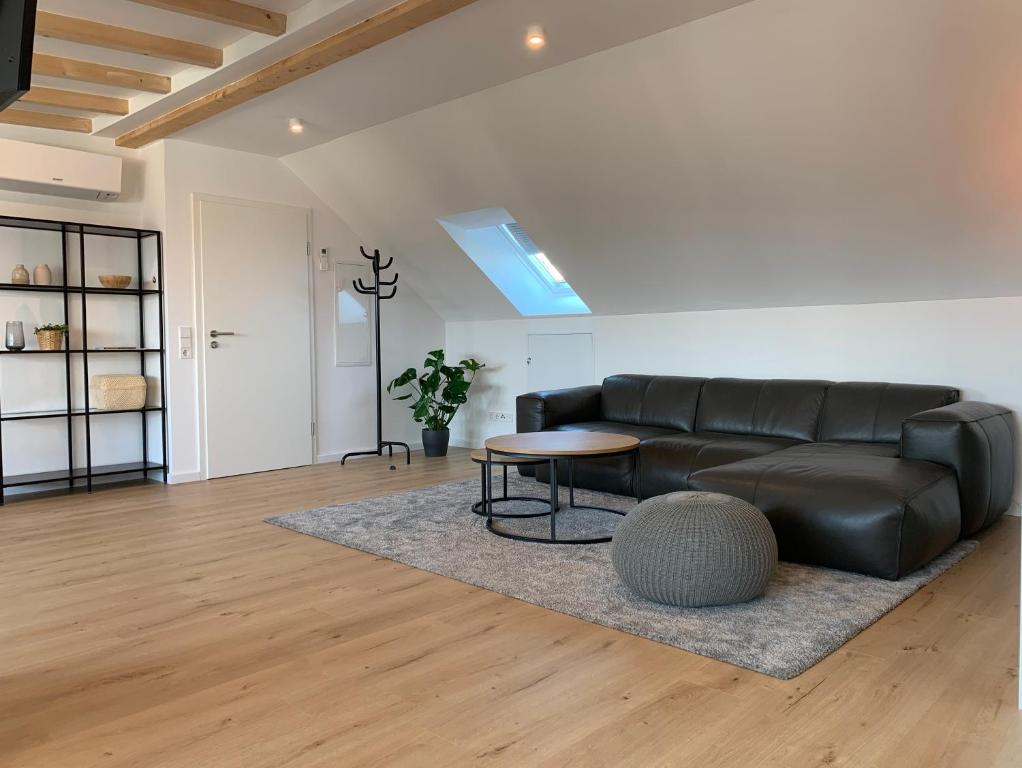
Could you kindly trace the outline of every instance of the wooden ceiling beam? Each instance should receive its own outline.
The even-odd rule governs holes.
[[[148,73],[137,70],[65,58],[36,52],[33,56],[33,74],[154,93],[166,94],[171,92],[171,79],[166,76]]]
[[[92,133],[92,120],[86,117],[70,116],[59,114],[18,109],[10,107],[0,112],[0,123],[41,128],[45,128],[83,133]]]
[[[405,0],[399,4],[252,74],[158,117],[116,138],[117,146],[138,148],[176,133],[241,104],[319,71],[331,65],[390,40],[468,5],[477,0]]]
[[[287,18],[285,14],[268,10],[234,0],[131,0],[136,3],[241,28],[278,37],[286,32]]]
[[[35,33],[39,36],[84,44],[211,68],[221,67],[223,60],[222,50],[212,47],[78,18],[63,16],[39,10],[36,16]]]
[[[28,103],[115,115],[127,115],[129,111],[129,103],[127,99],[75,91],[71,91],[38,86],[33,86],[29,91],[20,97],[19,102]]]

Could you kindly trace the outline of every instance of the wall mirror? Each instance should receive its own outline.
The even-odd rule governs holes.
[[[360,278],[366,283],[372,283],[371,268],[367,265],[338,262],[335,269],[335,366],[371,366],[371,336],[372,308],[371,297],[357,293],[353,287],[354,281]]]

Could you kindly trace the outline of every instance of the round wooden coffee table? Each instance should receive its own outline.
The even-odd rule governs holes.
[[[559,462],[568,461],[569,508],[591,510],[623,516],[625,512],[602,507],[574,504],[573,464],[576,459],[599,458],[627,455],[635,456],[637,473],[639,439],[627,435],[578,431],[552,431],[514,434],[491,438],[485,441],[485,464],[486,486],[484,494],[484,507],[487,517],[487,529],[496,535],[515,540],[551,544],[588,544],[608,542],[613,537],[605,536],[581,538],[558,538],[556,520],[559,509],[558,468]],[[493,509],[492,466],[508,459],[517,459],[548,463],[550,471],[550,498],[548,511],[536,516],[550,516],[550,536],[546,537],[525,535],[502,529],[495,525]]]

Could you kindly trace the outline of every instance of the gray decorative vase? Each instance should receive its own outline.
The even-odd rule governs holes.
[[[725,605],[749,601],[763,594],[777,565],[777,541],[768,520],[756,507],[740,499],[722,494],[702,492],[678,492],[647,499],[634,508],[617,527],[612,544],[612,561],[622,581],[640,596],[661,603],[685,607]]]
[[[424,453],[425,457],[441,457],[447,455],[449,442],[450,431],[446,428],[442,430],[434,430],[422,429],[422,438]]]
[[[8,350],[15,351],[23,350],[25,346],[25,341],[23,325],[22,321],[7,321],[6,328],[5,344]]]

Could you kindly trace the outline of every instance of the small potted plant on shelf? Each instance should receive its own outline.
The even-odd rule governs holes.
[[[410,390],[394,396],[394,400],[415,400],[409,407],[413,412],[413,421],[423,424],[422,437],[424,452],[427,457],[438,457],[447,455],[449,440],[449,425],[461,405],[467,403],[468,393],[477,371],[485,366],[472,358],[463,360],[456,366],[445,365],[445,354],[443,350],[429,351],[423,364],[424,370],[421,376],[415,368],[409,368],[387,385],[388,394],[407,386]]]
[[[63,341],[68,331],[68,326],[65,324],[45,324],[35,328],[35,333],[39,346],[40,350],[61,350],[63,346]]]

